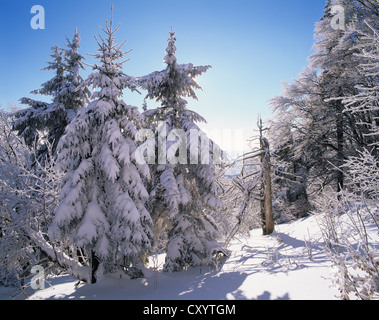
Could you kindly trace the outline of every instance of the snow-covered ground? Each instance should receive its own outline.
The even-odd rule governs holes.
[[[331,286],[333,271],[323,249],[323,241],[316,216],[277,226],[275,234],[268,236],[262,236],[260,229],[253,230],[249,237],[236,239],[230,244],[231,255],[224,265],[217,270],[212,270],[208,267],[199,267],[179,273],[164,273],[158,268],[162,266],[164,256],[159,256],[155,261],[158,271],[151,269],[145,269],[145,279],[131,280],[127,277],[116,274],[101,280],[97,284],[91,285],[81,283],[76,288],[77,280],[69,276],[63,276],[53,279],[48,279],[44,290],[30,291],[28,299],[79,299],[146,300],[236,300],[247,299],[268,300],[272,299],[315,300],[326,300],[337,299],[338,291]],[[9,298],[6,288],[1,288],[0,293],[0,299]],[[20,296],[15,299],[25,299],[25,296]],[[155,266],[152,260],[151,267]]]

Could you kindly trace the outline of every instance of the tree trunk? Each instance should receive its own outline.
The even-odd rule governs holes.
[[[270,159],[269,150],[268,152],[267,161],[265,164],[265,170],[264,174],[265,184],[265,197],[264,195],[265,202],[266,234],[272,234],[274,231],[274,223],[272,205],[272,194],[271,183],[270,166],[269,161],[270,163]]]
[[[91,265],[91,284],[95,284],[97,280],[96,277],[96,273],[98,269],[100,262],[98,258],[95,254],[93,250],[91,250],[91,257],[90,261]]]
[[[261,147],[264,152],[262,156],[263,158],[263,182],[264,186],[263,195],[263,200],[261,200],[261,207],[263,203],[263,207],[261,210],[263,221],[262,219],[263,225],[263,235],[269,235],[273,233],[275,228],[274,223],[272,205],[272,195],[270,167],[270,157],[269,144],[267,140],[263,138],[261,141]]]
[[[262,152],[261,158],[262,176],[261,202],[261,207],[262,227],[264,235],[271,235],[274,231],[274,223],[272,207],[272,198],[271,179],[271,175],[270,171],[271,167],[270,162],[270,147],[269,143],[267,139],[263,137],[263,131],[262,120],[260,119],[259,127],[260,131],[260,145]]]

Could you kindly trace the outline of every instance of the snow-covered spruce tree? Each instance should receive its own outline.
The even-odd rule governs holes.
[[[176,56],[176,42],[175,33],[171,30],[164,62],[167,66],[164,70],[139,78],[139,85],[148,92],[146,99],[154,99],[162,105],[156,109],[145,111],[144,115],[147,121],[154,130],[155,136],[155,164],[151,165],[152,180],[151,185],[151,200],[150,204],[153,220],[165,219],[169,221],[167,253],[164,270],[170,272],[182,270],[190,266],[196,266],[202,264],[204,259],[212,260],[212,256],[222,249],[217,241],[218,232],[211,214],[221,209],[222,203],[219,197],[221,190],[216,181],[215,169],[219,153],[215,144],[206,137],[205,133],[200,130],[195,122],[206,122],[200,115],[187,109],[187,102],[184,97],[197,99],[194,89],[200,89],[194,78],[209,70],[210,66],[194,66],[190,64],[178,64]],[[164,229],[159,232],[168,232]]]
[[[75,32],[71,41],[66,37],[66,44],[67,49],[65,49],[64,54],[65,80],[66,80],[64,88],[60,94],[67,113],[67,120],[69,124],[74,118],[78,109],[86,105],[89,101],[91,93],[87,86],[82,84],[85,82],[80,73],[81,70],[85,70],[84,65],[84,57],[79,53],[80,45],[80,35],[75,27]]]
[[[149,169],[147,165],[141,165],[136,162],[135,155],[136,148],[135,135],[142,118],[137,108],[127,105],[122,99],[123,89],[127,88],[133,91],[136,87],[133,78],[123,73],[121,69],[125,61],[118,61],[126,55],[121,49],[123,45],[116,44],[114,36],[120,25],[113,30],[112,17],[105,30],[101,28],[106,35],[105,39],[99,34],[100,41],[95,37],[99,47],[98,52],[94,57],[101,62],[93,66],[94,71],[83,85],[90,85],[99,90],[93,93],[93,101],[87,106],[79,110],[75,119],[70,123],[58,146],[58,158],[61,169],[65,171],[61,196],[61,202],[49,231],[50,236],[58,241],[68,238],[72,244],[82,249],[89,261],[92,257],[92,272],[97,271],[96,261],[100,262],[101,272],[110,272],[116,269],[122,269],[129,271],[139,265],[143,256],[149,248],[152,236],[150,215],[144,205],[149,196],[144,185],[145,179],[149,178]]]
[[[29,108],[20,111],[15,114],[14,128],[18,133],[20,137],[24,138],[27,145],[31,147],[35,144],[37,145],[42,144],[44,132],[45,128],[46,128],[45,119],[48,114],[49,103],[35,100],[33,99],[24,97],[20,99],[20,102],[25,105],[29,106]],[[51,50],[52,50],[51,58],[53,59],[43,70],[55,71],[55,74],[53,78],[43,84],[40,89],[35,90],[30,93],[34,94],[38,94],[50,96],[50,94],[54,100],[64,86],[64,67],[63,62],[62,49],[55,45]]]
[[[30,107],[16,113],[16,118],[14,122],[14,128],[31,148],[36,143],[37,155],[42,161],[47,153],[47,148],[44,142],[47,141],[52,145],[54,155],[59,141],[65,129],[75,116],[77,110],[89,102],[89,97],[90,93],[87,87],[80,85],[84,82],[80,75],[80,71],[84,69],[83,64],[84,57],[78,53],[80,37],[76,29],[72,41],[67,39],[67,49],[63,49],[57,46],[53,46],[51,56],[53,60],[42,70],[51,71],[55,71],[54,77],[43,84],[40,89],[32,91],[32,94],[48,96],[52,97],[52,103],[44,102],[25,97],[20,99],[21,103]]]

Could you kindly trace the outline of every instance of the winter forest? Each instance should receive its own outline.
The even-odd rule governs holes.
[[[104,14],[104,20],[93,39],[81,39],[80,31],[73,26],[73,35],[52,47],[45,70],[55,75],[30,93],[21,93],[19,104],[0,110],[0,300],[5,294],[12,299],[55,299],[47,291],[65,277],[71,279],[72,287],[65,297],[83,291],[90,300],[92,290],[108,290],[106,298],[129,299],[186,299],[269,299],[275,297],[275,287],[269,274],[284,278],[276,298],[301,299],[348,299],[371,300],[379,297],[379,0],[327,0],[322,18],[315,25],[314,44],[308,63],[294,81],[282,84],[282,93],[269,100],[273,117],[269,119],[251,119],[257,134],[251,138],[249,151],[235,158],[224,150],[199,127],[208,120],[188,107],[188,99],[197,100],[197,93],[202,89],[196,80],[212,68],[179,61],[177,54],[181,49],[177,42],[180,37],[173,26],[167,30],[167,47],[162,54],[164,69],[136,77],[128,75],[129,51],[126,39],[117,38],[120,25],[113,17],[116,6]],[[88,64],[87,53],[81,52],[81,41],[96,41],[97,51],[89,54],[95,64]],[[128,92],[136,92],[145,98],[142,106],[128,105]],[[291,293],[302,285],[285,278],[308,282],[309,295]],[[316,293],[317,283],[322,276],[329,291]],[[91,72],[85,80],[82,76],[85,68]],[[33,98],[45,95],[47,103]],[[222,292],[215,296],[209,295],[211,290]]]

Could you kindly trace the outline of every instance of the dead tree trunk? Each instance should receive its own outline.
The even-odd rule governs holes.
[[[262,153],[261,156],[262,181],[261,186],[261,207],[262,227],[264,235],[269,235],[273,233],[275,228],[274,223],[272,205],[272,199],[271,176],[270,151],[269,141],[263,137],[262,121],[260,119],[260,127],[259,125],[260,133],[260,145]]]

